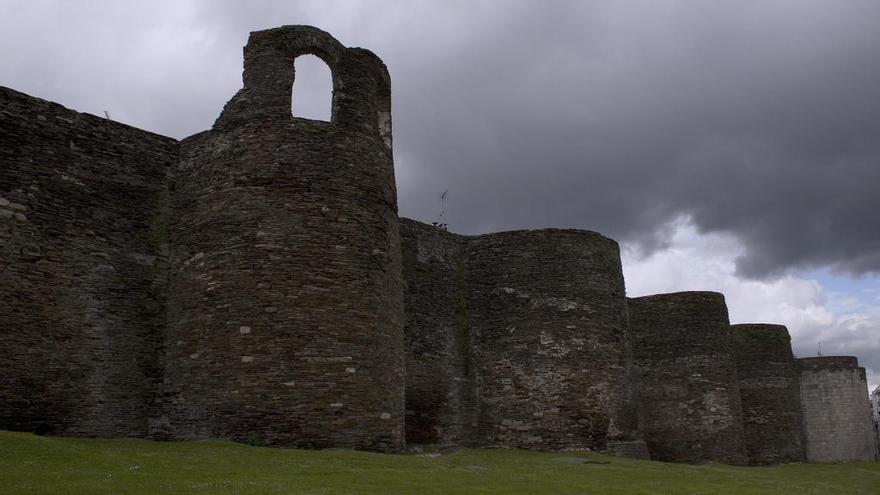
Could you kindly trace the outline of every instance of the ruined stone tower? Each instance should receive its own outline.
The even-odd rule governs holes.
[[[389,75],[383,63],[368,50],[346,48],[322,30],[298,26],[254,32],[244,50],[244,86],[228,104],[212,129],[182,141],[173,191],[171,237],[172,249],[163,399],[167,416],[156,425],[177,438],[216,436],[243,440],[255,437],[266,444],[317,447],[342,446],[386,450],[398,450],[403,444],[403,364],[401,268],[395,183],[391,148]],[[293,60],[301,54],[315,54],[330,66],[334,85],[331,123],[291,117],[291,88],[294,81]]]

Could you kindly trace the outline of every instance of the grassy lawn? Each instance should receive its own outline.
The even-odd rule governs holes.
[[[462,493],[510,494],[800,494],[880,494],[880,463],[857,463],[833,465],[791,465],[763,468],[749,468],[718,465],[693,466],[629,460],[589,453],[541,453],[502,449],[472,449],[432,457],[417,454],[389,455],[348,451],[307,451],[261,448],[221,441],[179,442],[161,443],[128,439],[107,440],[41,437],[20,433],[0,432],[0,494],[191,494],[369,494],[439,494]]]

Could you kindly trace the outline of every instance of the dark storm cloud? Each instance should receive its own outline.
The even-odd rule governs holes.
[[[451,229],[465,233],[558,226],[586,228],[651,247],[662,241],[657,228],[678,216],[690,216],[700,230],[732,233],[749,248],[737,266],[742,274],[758,278],[798,267],[826,265],[849,273],[880,272],[880,72],[879,3],[874,1],[694,2],[288,2],[170,2],[156,6],[110,2],[87,8],[78,3],[26,8],[24,2],[3,9],[23,17],[3,22],[3,83],[95,114],[111,106],[117,119],[180,137],[207,127],[240,84],[240,50],[248,31],[283,24],[314,24],[335,34],[344,44],[369,47],[388,63],[393,79],[395,146],[402,214],[430,222],[438,215],[438,193],[449,188],[448,219]],[[28,8],[39,18],[24,20]]]
[[[827,265],[854,273],[880,270],[880,194],[880,63],[880,33],[870,20],[880,18],[880,4],[739,3],[725,9],[696,2],[658,6],[572,6],[549,11],[521,11],[499,19],[502,27],[469,36],[456,55],[425,75],[415,96],[402,89],[403,104],[425,113],[411,117],[417,125],[397,127],[403,164],[418,168],[417,178],[400,191],[403,210],[429,220],[437,209],[433,194],[448,187],[450,222],[455,229],[469,232],[526,227],[573,226],[594,229],[625,240],[654,241],[657,226],[677,215],[690,215],[701,230],[733,232],[749,249],[737,266],[744,275],[760,277],[798,266]]]

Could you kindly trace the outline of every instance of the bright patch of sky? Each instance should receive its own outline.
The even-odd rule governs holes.
[[[802,273],[803,278],[815,280],[826,290],[831,298],[830,303],[834,305],[835,311],[840,313],[857,312],[867,312],[880,315],[880,275],[855,277],[855,278],[833,273],[826,268]]]
[[[665,228],[665,248],[644,257],[634,245],[622,245],[623,268],[626,280],[628,296],[633,297],[657,293],[696,290],[718,291],[725,295],[732,323],[774,323],[786,325],[791,333],[793,352],[800,357],[823,355],[855,355],[867,370],[869,386],[872,390],[880,381],[880,301],[880,283],[877,276],[854,278],[833,274],[825,270],[789,274],[775,279],[761,280],[745,280],[736,275],[735,259],[746,249],[735,237],[718,233],[700,234],[688,217],[680,217]]]

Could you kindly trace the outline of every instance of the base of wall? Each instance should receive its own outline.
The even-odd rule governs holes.
[[[650,460],[649,452],[645,441],[639,440],[629,441],[609,442],[607,448],[607,453],[622,457],[645,460]]]

